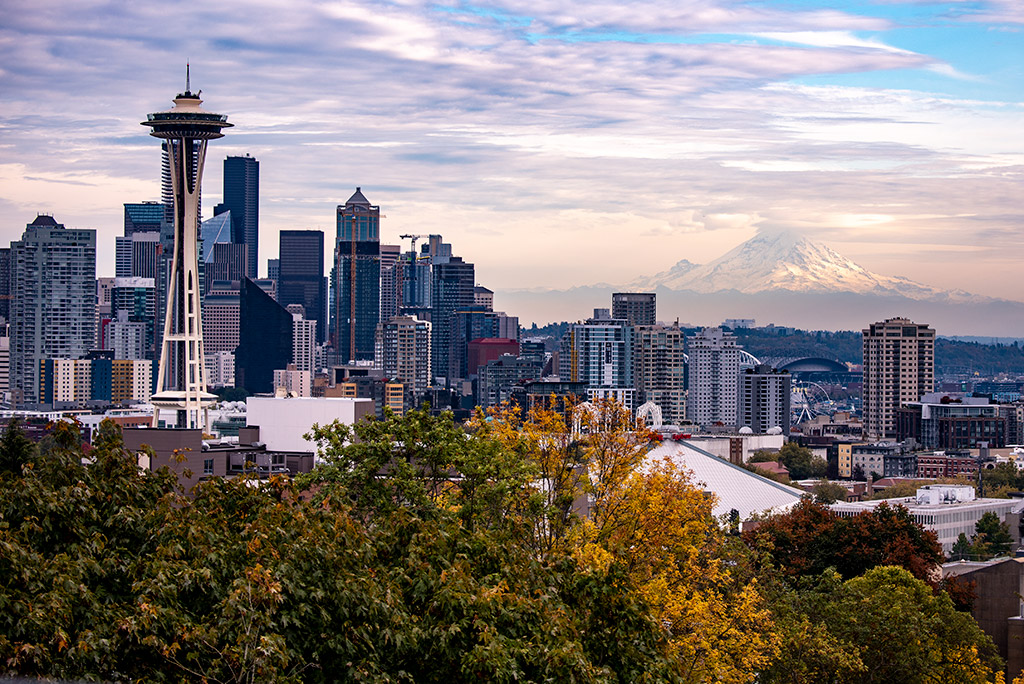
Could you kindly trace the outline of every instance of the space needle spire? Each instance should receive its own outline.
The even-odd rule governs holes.
[[[198,270],[198,208],[207,141],[223,137],[222,129],[232,126],[226,116],[205,111],[198,93],[191,93],[190,68],[187,64],[185,92],[177,95],[172,109],[149,114],[142,124],[151,128],[150,135],[165,140],[170,164],[174,211],[174,245],[161,352],[155,391],[151,398],[154,409],[154,427],[158,426],[161,410],[175,411],[176,416],[173,425],[182,428],[204,428],[206,411],[216,398],[207,391],[205,370]]]

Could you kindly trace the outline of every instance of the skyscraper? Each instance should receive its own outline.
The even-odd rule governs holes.
[[[638,403],[654,402],[661,410],[663,421],[668,424],[680,425],[686,416],[687,393],[686,388],[685,335],[679,327],[643,325],[634,328],[634,385],[639,394]]]
[[[788,437],[790,430],[791,412],[791,377],[787,371],[779,372],[768,364],[759,364],[740,372],[739,383],[738,425],[749,427],[755,433],[764,433],[773,428],[780,428],[783,434]]]
[[[215,214],[231,211],[232,242],[246,245],[248,249],[245,275],[253,279],[257,278],[259,223],[259,162],[252,156],[226,156],[223,171],[223,203],[215,208]]]
[[[281,230],[279,238],[279,249],[278,272],[274,277],[277,281],[277,300],[283,306],[298,304],[303,306],[305,319],[316,322],[316,342],[326,342],[327,330],[326,282],[324,276],[324,232],[317,230]]]
[[[444,377],[448,383],[461,376],[462,363],[457,352],[453,353],[456,346],[456,312],[472,307],[474,302],[475,268],[472,263],[465,262],[459,257],[437,257],[433,265],[432,290],[431,294],[432,306],[431,312],[433,372],[435,376]]]
[[[39,383],[40,362],[45,358],[80,359],[87,354],[95,342],[96,262],[96,231],[89,229],[67,229],[49,216],[38,216],[32,223],[28,224],[21,240],[11,243],[11,281],[12,285],[11,316],[10,381],[13,391],[23,391],[21,400],[27,403],[39,403]]]
[[[344,361],[373,360],[376,329],[379,319],[380,295],[379,228],[380,208],[369,203],[359,187],[344,205],[337,207],[337,235],[335,249],[333,279],[335,298],[332,309],[332,345],[339,360]]]
[[[292,362],[294,329],[293,316],[252,280],[245,277],[240,286],[239,342],[235,355],[235,379],[237,387],[241,387],[252,394],[274,391],[273,375],[275,370],[284,369]]]
[[[559,358],[559,377],[562,382],[586,383],[588,399],[614,399],[619,401],[629,410],[635,409],[635,392],[632,382],[633,335],[631,326],[623,319],[610,319],[605,310],[595,310],[595,316],[582,323],[570,324],[560,343]]]
[[[926,325],[915,323],[905,318],[893,318],[872,324],[863,331],[863,387],[862,391],[864,434],[868,439],[896,439],[896,410],[907,403],[920,401],[922,396],[934,390],[934,359],[935,331]]]
[[[612,293],[612,309],[611,314],[613,318],[627,320],[632,326],[653,326],[656,322],[656,293]]]
[[[154,202],[144,202],[140,203],[124,203],[124,237],[130,237],[136,233],[159,232],[164,219],[165,207],[162,203]]]
[[[175,410],[177,427],[194,429],[202,425],[200,413],[216,398],[206,391],[198,260],[199,198],[206,147],[209,140],[223,137],[222,129],[230,126],[226,116],[203,111],[199,95],[191,93],[188,78],[185,92],[177,95],[172,110],[150,114],[142,124],[150,127],[152,136],[165,140],[173,194],[174,218],[174,245],[171,255],[171,269],[156,391],[151,398],[154,408],[154,425],[159,425],[160,410]]]
[[[379,325],[376,334],[377,360],[386,378],[398,380],[411,389],[418,399],[425,392],[431,381],[431,323],[408,316],[398,316]]]
[[[738,385],[742,354],[742,350],[733,334],[717,327],[704,329],[688,340],[689,354],[689,392],[688,409],[691,420],[702,427],[719,423],[726,426],[737,426]]]
[[[385,322],[398,315],[402,304],[403,279],[404,269],[401,260],[401,247],[397,245],[380,245],[380,321]]]

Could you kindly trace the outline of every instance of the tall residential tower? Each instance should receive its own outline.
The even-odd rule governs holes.
[[[864,434],[868,439],[896,439],[896,410],[905,404],[919,401],[923,395],[934,391],[934,362],[935,330],[924,324],[918,324],[904,318],[894,318],[872,324],[863,331],[863,387],[862,391]]]

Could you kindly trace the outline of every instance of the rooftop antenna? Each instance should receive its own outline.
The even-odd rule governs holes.
[[[186,92],[190,92],[190,65],[187,61],[186,68]]]

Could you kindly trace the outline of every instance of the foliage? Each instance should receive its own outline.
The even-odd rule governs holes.
[[[795,442],[786,442],[778,452],[779,461],[789,469],[789,475],[792,480],[800,480],[826,476],[827,464],[824,459],[814,456],[810,450],[799,445]]]
[[[237,387],[221,387],[212,389],[212,393],[216,395],[220,401],[233,402],[244,401],[250,394],[245,388]]]
[[[826,505],[840,501],[845,501],[848,494],[847,488],[839,484],[833,483],[823,478],[813,486],[810,491],[815,502],[821,504]]]
[[[916,495],[917,489],[921,486],[922,482],[916,481],[900,481],[882,490],[871,495],[867,500],[880,500],[912,496]]]
[[[1010,550],[1012,543],[1012,537],[1007,523],[1001,521],[995,513],[990,511],[983,514],[976,524],[971,546],[974,554],[984,560],[994,557],[1007,554]]]
[[[943,561],[942,552],[934,533],[926,531],[902,506],[891,507],[883,503],[872,511],[848,517],[842,517],[823,505],[805,499],[788,512],[770,517],[754,530],[743,535],[748,543],[769,553],[780,570],[788,576],[818,576],[830,568],[836,570],[843,579],[850,579],[880,565],[895,565],[904,568],[921,580],[929,579],[935,566]]]

